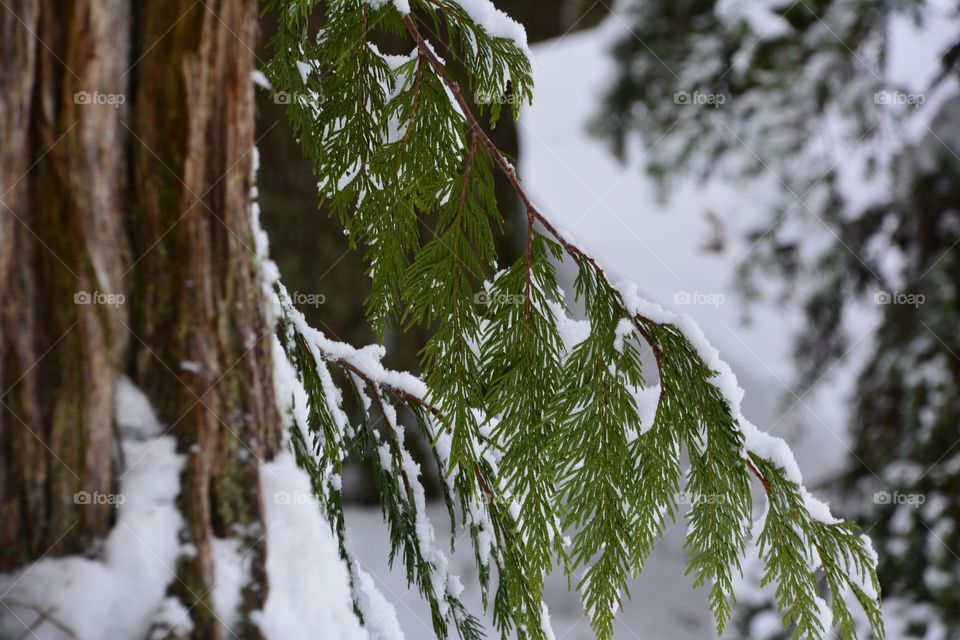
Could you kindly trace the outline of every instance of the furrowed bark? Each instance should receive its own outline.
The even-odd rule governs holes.
[[[2,441],[4,480],[0,496],[4,519],[0,567],[14,566],[48,551],[57,553],[81,551],[109,530],[113,508],[107,504],[76,504],[75,494],[114,491],[113,386],[125,338],[121,330],[126,311],[122,305],[90,305],[94,292],[123,295],[122,266],[127,258],[127,243],[117,214],[121,207],[124,169],[118,109],[85,105],[78,91],[122,94],[120,74],[130,17],[122,6],[108,11],[96,3],[80,3],[57,9],[46,3],[18,2],[6,9],[0,18],[5,46],[13,45],[12,60],[4,55],[3,101],[4,157],[0,286],[4,303],[2,337]]]
[[[16,422],[11,404],[19,408],[25,419],[38,424],[37,406],[31,403],[25,407],[21,399],[36,394],[31,387],[34,379],[26,380],[16,389],[8,389],[34,360],[35,342],[21,336],[33,334],[28,298],[24,295],[18,304],[3,304],[0,308],[0,391],[3,403],[0,407],[0,435],[4,444],[0,451],[0,542],[0,567],[14,566],[31,555],[31,543],[28,534],[31,524],[42,522],[44,507],[45,459],[41,443]],[[35,67],[37,43],[11,15],[0,16],[0,139],[13,148],[25,149],[27,145],[34,74],[23,72]],[[33,290],[29,270],[15,269],[19,261],[32,262],[35,245],[25,239],[29,234],[13,212],[25,210],[27,186],[21,179],[30,164],[27,154],[0,153],[0,299],[11,300],[12,291],[19,290],[25,294]],[[37,27],[37,16],[26,0],[13,0],[11,7],[30,25]]]
[[[126,373],[146,392],[186,458],[179,502],[188,525],[181,539],[197,551],[183,557],[171,589],[191,612],[195,638],[259,637],[247,614],[262,607],[268,592],[258,464],[278,452],[282,428],[273,393],[270,328],[266,321],[250,220],[254,151],[253,68],[258,15],[256,1],[117,3],[8,0],[0,13],[0,273],[0,572],[17,569],[46,555],[93,553],[114,522],[113,506],[75,503],[76,492],[116,493],[124,464],[114,418],[114,382]],[[210,596],[215,580],[211,548],[215,538],[238,538],[252,569],[237,627],[229,633],[214,612]],[[114,296],[121,304],[98,304],[94,294]]]
[[[223,1],[205,7],[188,2],[152,4],[145,8],[143,43],[153,42],[181,16],[172,31],[155,47],[161,51],[139,67],[138,110],[134,126],[135,187],[140,208],[136,245],[143,256],[137,268],[137,284],[145,293],[143,311],[137,314],[134,330],[142,342],[134,346],[136,368],[149,389],[156,389],[155,401],[186,450],[192,450],[181,500],[198,555],[184,564],[182,596],[188,607],[195,605],[198,637],[219,637],[206,588],[214,581],[210,544],[214,536],[225,537],[241,526],[260,583],[246,593],[246,609],[259,609],[266,595],[260,497],[257,489],[256,460],[271,457],[278,447],[280,422],[273,399],[270,360],[270,330],[264,319],[249,213],[254,146],[253,84],[256,2]],[[156,281],[152,274],[174,269],[179,277]],[[245,633],[256,635],[254,627],[246,626]]]

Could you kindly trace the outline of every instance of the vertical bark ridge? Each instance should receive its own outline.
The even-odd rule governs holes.
[[[245,593],[245,610],[260,609],[266,596],[262,516],[256,461],[271,457],[278,448],[280,423],[273,400],[269,328],[265,321],[249,216],[254,138],[253,87],[249,75],[255,67],[252,47],[257,34],[256,3],[245,0],[208,3],[191,8],[190,1],[146,7],[144,43],[151,43],[179,17],[179,22],[139,65],[137,136],[144,141],[137,153],[137,189],[145,226],[137,247],[144,252],[136,269],[137,286],[151,292],[145,310],[137,319],[136,332],[150,349],[135,347],[137,365],[163,415],[173,427],[184,449],[191,451],[182,494],[196,556],[184,563],[182,598],[193,610],[198,635],[215,638],[222,634],[205,592],[215,579],[211,551],[213,537],[241,537],[245,542],[255,579]],[[183,286],[152,282],[152,274],[171,269],[180,270]],[[249,623],[238,631],[243,635],[258,635]],[[182,379],[183,385],[170,382],[170,377]],[[186,360],[189,371],[178,371]]]
[[[13,143],[4,150],[4,199],[0,267],[0,285],[4,302],[2,343],[3,447],[5,478],[0,498],[5,516],[3,553],[0,566],[13,566],[46,552],[80,552],[109,530],[113,508],[106,504],[78,504],[78,492],[107,494],[114,491],[113,386],[125,340],[121,328],[125,313],[122,305],[92,305],[95,294],[122,294],[120,276],[127,245],[118,216],[124,186],[119,109],[85,102],[82,96],[122,94],[119,69],[124,60],[124,35],[130,31],[129,14],[121,7],[106,11],[97,3],[76,3],[66,10],[51,3],[15,2],[0,17],[5,43],[13,49],[5,60],[3,84],[3,140]]]

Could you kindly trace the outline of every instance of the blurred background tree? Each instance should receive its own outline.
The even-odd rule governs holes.
[[[960,632],[956,595],[960,589],[960,444],[956,421],[960,415],[960,264],[957,257],[960,229],[960,100],[957,96],[958,44],[942,52],[940,70],[920,94],[887,81],[891,23],[906,16],[922,28],[956,15],[957,7],[922,1],[801,0],[797,2],[732,2],[697,0],[662,3],[633,0],[626,4],[631,29],[611,51],[619,70],[593,126],[622,159],[637,138],[648,147],[664,138],[648,155],[647,169],[666,191],[679,176],[748,178],[773,173],[784,203],[771,214],[770,223],[752,234],[754,249],[740,273],[745,298],[760,296],[760,282],[775,282],[780,296],[804,296],[808,328],[795,339],[799,394],[815,385],[852,347],[846,320],[870,304],[879,318],[867,361],[859,376],[851,409],[849,471],[831,484],[844,515],[857,518],[877,543],[885,599],[904,621],[905,633],[928,638],[956,638]],[[748,638],[750,618],[770,603],[750,602],[741,629]],[[869,205],[843,180],[866,181]],[[911,139],[902,133],[909,122],[918,123],[924,135]],[[847,154],[838,154],[829,137],[839,132]]]

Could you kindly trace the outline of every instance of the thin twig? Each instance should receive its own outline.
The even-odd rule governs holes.
[[[414,83],[412,89],[414,97],[410,112],[408,118],[407,129],[400,143],[401,152],[405,149],[409,139],[415,127],[416,119],[421,101],[421,88],[423,72],[423,64],[418,61]]]
[[[524,305],[525,321],[529,323],[532,304],[532,252],[534,232],[534,217],[528,210],[527,217],[527,232],[525,244],[525,271],[524,294]]]

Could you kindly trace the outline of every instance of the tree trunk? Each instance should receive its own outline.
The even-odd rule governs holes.
[[[173,591],[192,612],[195,638],[220,638],[225,634],[208,601],[213,579],[211,539],[241,536],[253,562],[244,611],[259,609],[267,595],[258,463],[277,452],[281,426],[273,395],[270,332],[266,322],[250,222],[254,151],[253,71],[258,9],[254,0],[165,1],[144,3],[7,0],[0,14],[0,345],[0,571],[15,569],[48,554],[91,553],[112,525],[113,506],[74,504],[75,492],[115,492],[121,465],[114,416],[114,382],[125,373],[145,391],[188,459],[182,480],[181,506],[188,525],[183,539],[198,551],[181,562]],[[237,632],[243,637],[258,635],[250,623]]]

